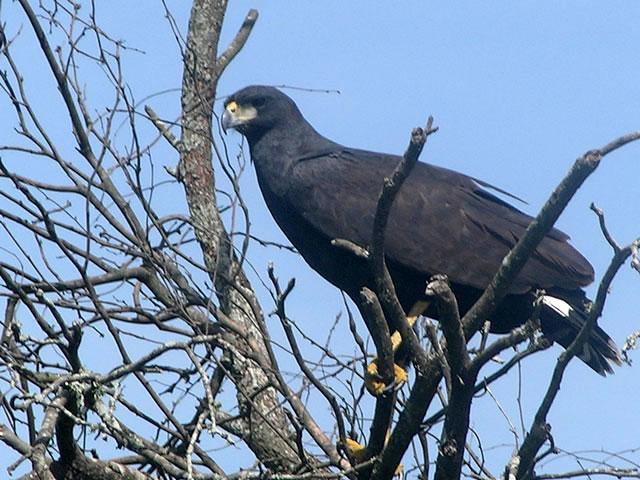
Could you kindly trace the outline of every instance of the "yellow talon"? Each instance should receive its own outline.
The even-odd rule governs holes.
[[[391,344],[393,352],[396,352],[401,344],[402,340],[400,333],[396,330],[391,336]]]
[[[376,396],[381,396],[387,392],[392,387],[395,391],[408,381],[408,375],[406,370],[402,367],[394,363],[394,379],[392,385],[387,385],[381,380],[378,369],[377,357],[367,367],[365,373],[365,385],[370,394]],[[347,438],[344,442],[344,446],[347,453],[351,460],[356,464],[364,462],[367,458],[367,448],[351,438]],[[407,318],[408,325],[413,327],[419,315],[426,310],[428,304],[424,302],[418,302],[412,309]],[[390,337],[393,352],[397,352],[401,344],[402,340],[400,333],[396,331]],[[399,464],[394,472],[394,476],[403,477],[403,465]],[[385,444],[388,439],[389,432],[387,432],[387,438]]]
[[[386,385],[380,378],[378,370],[377,359],[374,359],[367,367],[365,374],[365,386],[370,393],[375,396],[380,396],[387,392],[391,386],[395,390],[399,389],[408,379],[408,375],[406,370],[397,364],[394,364],[394,381],[392,385]]]
[[[351,438],[346,438],[344,445],[348,455],[349,455],[356,464],[365,461],[366,455],[366,447]]]
[[[408,381],[408,375],[406,370],[398,365],[394,363],[394,381],[392,385],[386,385],[380,379],[376,358],[367,367],[365,374],[365,386],[370,393],[375,396],[380,396],[387,392],[391,388],[396,390]],[[422,301],[415,304],[407,318],[408,325],[413,327],[417,320],[419,315],[427,308],[428,303]],[[393,352],[397,352],[402,342],[401,334],[396,330],[391,336],[390,339]]]
[[[349,455],[354,463],[357,464],[364,462],[367,454],[366,447],[354,440],[350,438],[346,438],[344,445],[348,455]],[[403,465],[399,464],[394,473],[394,477],[395,476],[401,477],[403,473]]]

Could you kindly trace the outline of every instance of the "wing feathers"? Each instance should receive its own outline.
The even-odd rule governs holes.
[[[396,198],[389,219],[385,249],[389,258],[416,271],[429,274],[444,273],[454,282],[484,289],[497,270],[503,258],[523,234],[531,220],[529,216],[479,187],[479,182],[460,173],[418,162]],[[324,151],[319,155],[307,156],[292,169],[293,180],[287,196],[289,202],[308,222],[331,238],[345,238],[361,245],[367,245],[370,239],[377,200],[382,187],[382,179],[391,173],[401,157],[344,148],[331,153]],[[558,287],[572,289],[588,284],[594,276],[590,264],[567,242],[568,237],[555,228],[542,242],[513,285],[511,293],[520,293],[535,288]]]

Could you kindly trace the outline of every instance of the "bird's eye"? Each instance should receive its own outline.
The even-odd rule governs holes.
[[[266,102],[266,99],[263,97],[259,97],[252,101],[252,105],[256,108],[259,108],[264,106]]]

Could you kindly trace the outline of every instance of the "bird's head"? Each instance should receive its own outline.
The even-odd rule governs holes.
[[[222,117],[222,126],[224,131],[231,128],[240,132],[250,141],[254,138],[262,135],[267,131],[292,121],[296,121],[302,117],[294,101],[274,87],[262,86],[250,86],[242,89],[228,97],[224,104],[224,111]]]

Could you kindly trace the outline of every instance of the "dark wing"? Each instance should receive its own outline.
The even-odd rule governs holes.
[[[485,190],[471,178],[456,172],[422,163],[418,163],[396,197],[390,216],[385,239],[385,254],[395,262],[425,274],[445,273],[452,282],[484,289],[495,273],[503,258],[523,234],[531,218]],[[345,238],[365,247],[370,241],[376,205],[384,177],[390,175],[401,157],[345,148],[333,152],[305,157],[292,167],[287,200],[307,221],[330,238]],[[554,287],[572,289],[586,285],[593,280],[593,268],[567,241],[569,237],[555,228],[545,238],[512,285],[509,293],[521,293],[531,289]]]

